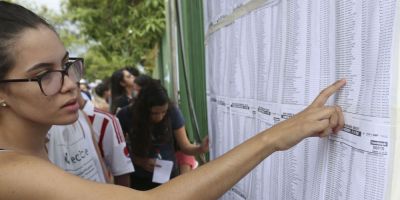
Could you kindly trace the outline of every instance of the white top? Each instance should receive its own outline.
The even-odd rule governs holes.
[[[134,172],[134,169],[125,140],[122,129],[119,122],[118,118],[111,114],[95,108],[92,102],[87,101],[83,109],[82,109],[88,116],[94,130],[100,151],[104,159],[107,166],[111,171],[112,175],[115,176],[123,175],[129,173]]]
[[[68,172],[76,175],[88,180],[104,183],[106,183],[106,181],[102,167],[94,145],[93,139],[90,128],[85,116],[82,111],[79,111],[79,117],[76,122],[70,125],[65,125],[61,126],[55,125],[50,129],[47,136],[49,140],[47,144],[48,153],[48,157],[51,162]]]

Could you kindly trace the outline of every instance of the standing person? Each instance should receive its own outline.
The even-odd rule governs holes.
[[[107,78],[106,80],[100,83],[94,88],[94,92],[93,99],[92,101],[95,107],[106,112],[110,112],[110,106],[108,102],[111,96],[111,91],[109,87],[109,82]]]
[[[274,152],[286,150],[295,145],[305,138],[313,136],[325,137],[332,132],[338,132],[344,125],[344,119],[339,107],[335,106],[324,106],[328,98],[344,85],[346,81],[339,81],[323,90],[310,106],[293,117],[259,133],[220,157],[191,172],[178,177],[165,184],[150,191],[144,192],[109,184],[101,184],[83,179],[65,172],[49,162],[45,149],[45,139],[47,132],[53,124],[61,125],[70,124],[77,120],[79,107],[77,100],[79,91],[77,85],[82,72],[68,61],[68,54],[55,31],[49,24],[32,12],[18,5],[0,1],[0,137],[0,193],[2,199],[13,200],[27,199],[34,200],[64,200],[68,199],[103,200],[109,199],[128,200],[137,199],[144,200],[173,199],[177,200],[196,199],[202,200],[216,199],[228,190],[259,163]]]
[[[124,68],[116,71],[112,74],[111,79],[111,113],[114,114],[121,108],[128,105],[132,100],[133,96],[132,97],[133,89],[133,85],[135,77],[126,69]]]
[[[106,167],[104,157],[101,153],[96,138],[96,133],[94,132],[87,116],[83,110],[87,100],[82,97],[83,93],[79,93],[77,101],[80,109],[78,120],[71,124],[67,125],[53,125],[49,131],[48,130],[46,147],[48,152],[48,159],[54,164],[68,172],[86,179],[102,183],[111,183],[111,177],[109,173],[109,169]],[[74,60],[71,67],[75,67],[78,71],[82,71],[83,65],[83,59],[78,58]]]
[[[81,95],[77,97],[81,105],[83,105],[82,110],[88,117],[93,129],[96,136],[96,140],[99,148],[100,154],[104,159],[105,163],[107,167],[111,172],[111,174],[114,178],[114,184],[130,187],[130,175],[134,170],[133,165],[129,156],[129,152],[126,145],[124,136],[119,122],[117,118],[111,114],[102,110],[95,108],[92,102],[84,100]]]
[[[67,125],[54,125],[49,131],[47,135],[47,140],[46,146],[48,153],[48,159],[54,164],[66,171],[70,173],[85,179],[102,183],[107,183],[111,182],[108,170],[104,164],[104,160],[101,156],[95,139],[85,115],[83,112],[79,111],[79,118],[75,123]]]

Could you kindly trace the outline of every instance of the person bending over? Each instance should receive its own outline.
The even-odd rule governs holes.
[[[190,143],[185,129],[183,116],[178,108],[170,101],[166,89],[156,80],[152,80],[141,89],[133,105],[123,108],[117,115],[121,122],[124,132],[128,133],[129,142],[130,146],[132,159],[136,169],[132,177],[132,188],[140,190],[147,190],[158,186],[160,184],[152,182],[156,159],[167,160],[173,162],[170,178],[173,178],[180,174],[175,153],[177,149],[186,154],[195,155],[208,152],[208,139],[205,139],[201,145],[195,145]]]

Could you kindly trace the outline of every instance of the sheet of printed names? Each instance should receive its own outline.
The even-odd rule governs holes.
[[[338,134],[323,138],[309,138],[287,151],[274,153],[224,195],[221,199],[287,200],[376,199],[389,199],[394,149],[395,119],[398,71],[398,29],[395,25],[400,12],[398,0],[275,0],[275,1],[252,11],[228,25],[208,35],[206,39],[206,57],[208,112],[209,129],[212,143],[211,157],[215,158],[259,132],[293,116],[309,105],[322,89],[337,80],[343,78],[347,80],[346,86],[328,101],[328,105],[341,105],[345,116],[345,128]],[[249,1],[206,0],[204,5],[206,26],[210,26],[222,17]]]

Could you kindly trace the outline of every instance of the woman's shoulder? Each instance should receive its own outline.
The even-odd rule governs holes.
[[[46,170],[46,166],[45,162],[39,159],[32,156],[28,156],[14,151],[0,151],[0,194],[2,194],[2,197],[8,197],[4,199],[16,199],[20,198],[23,199],[23,197],[28,198],[27,196],[23,196],[23,194],[15,194],[16,191],[20,191],[25,190],[25,186],[33,187],[35,179],[31,179],[42,170]]]
[[[177,115],[181,115],[181,111],[177,105],[172,103],[169,105],[169,107],[168,111],[169,115],[173,116]]]
[[[173,104],[171,104],[168,112],[169,116],[171,119],[172,124],[172,128],[175,130],[181,128],[185,123],[184,117],[183,117],[182,113],[177,105]]]
[[[40,158],[12,151],[8,151],[6,152],[0,152],[0,193],[2,197],[7,197],[4,199],[38,199],[52,196],[52,194],[60,189],[59,187],[53,187],[54,191],[49,191],[42,188],[46,187],[51,187],[51,183],[55,181],[53,179],[59,178],[65,175],[65,172],[53,165],[48,161]],[[25,191],[23,192],[17,192],[19,191]]]
[[[15,178],[17,176],[24,176],[23,174],[27,174],[31,173],[33,174],[37,174],[50,169],[53,170],[57,170],[58,168],[52,164],[47,160],[42,159],[37,157],[21,153],[14,151],[0,151],[0,184],[4,183],[3,182],[4,178],[11,175]]]
[[[20,164],[18,163],[23,163],[32,159],[34,160],[39,159],[39,158],[16,152],[17,151],[9,150],[1,150],[0,153],[0,168],[3,168],[9,166],[9,165],[14,166]],[[0,172],[1,174],[1,169]]]

